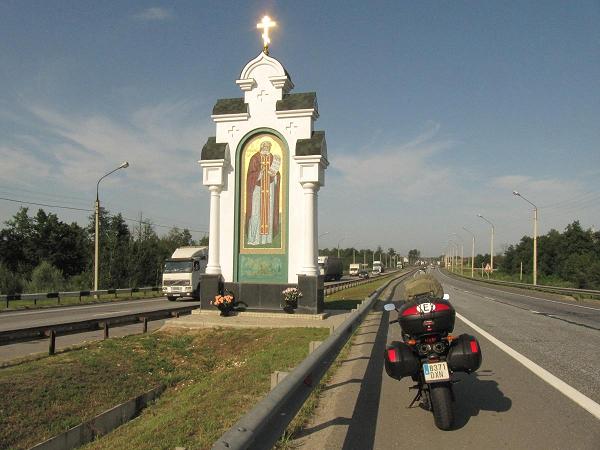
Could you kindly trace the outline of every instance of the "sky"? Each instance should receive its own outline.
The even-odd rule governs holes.
[[[196,239],[208,232],[209,191],[201,184],[200,153],[206,139],[216,133],[210,115],[216,99],[243,96],[235,82],[246,62],[258,55],[263,45],[256,24],[267,13],[279,25],[271,34],[270,55],[278,59],[290,73],[297,92],[317,91],[320,117],[314,128],[326,131],[329,162],[325,186],[319,191],[319,247],[391,248],[403,254],[416,247],[424,255],[441,255],[452,242],[464,243],[465,256],[470,252],[471,232],[475,235],[477,252],[489,252],[491,226],[476,215],[481,214],[495,225],[495,253],[533,233],[532,206],[512,194],[513,189],[538,206],[540,235],[579,220],[584,228],[600,229],[600,1],[491,2],[467,1],[111,1],[0,0],[0,222],[6,222],[24,205],[34,212],[40,207],[25,202],[76,208],[41,207],[67,222],[89,223],[98,178],[128,160],[131,166],[106,177],[99,186],[101,205],[131,220],[150,219],[160,234],[172,227],[189,228]]]

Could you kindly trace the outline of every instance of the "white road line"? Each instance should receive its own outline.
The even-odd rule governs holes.
[[[159,298],[157,299],[147,299],[130,301],[116,302],[106,302],[99,304],[94,304],[78,306],[74,306],[59,308],[41,308],[38,310],[16,313],[6,312],[6,315],[4,317],[11,317],[27,315],[42,314],[56,312],[69,311],[73,311],[83,309],[95,308],[111,306],[115,306],[134,303],[150,302],[160,300],[163,298]],[[0,313],[0,320],[4,316]]]
[[[108,315],[117,313],[121,314],[132,313],[136,312],[133,310],[124,310],[122,311],[112,311],[101,313],[97,313],[92,315],[92,317],[96,317]]]
[[[480,334],[510,356],[519,362],[536,375],[589,412],[598,419],[600,419],[600,405],[535,363],[493,336],[458,313],[456,313],[456,317]]]
[[[597,308],[580,305],[576,305],[571,303],[558,301],[536,297],[528,295],[523,294],[515,293],[511,291],[505,291],[497,289],[492,288],[487,286],[480,286],[490,290],[507,294],[515,295],[548,302],[557,303],[563,305],[570,306],[587,309],[598,311],[600,311],[600,308]],[[453,279],[444,274],[440,271],[441,275],[445,277],[452,280]],[[465,292],[471,293],[475,295],[479,295],[481,294],[476,294],[472,292],[465,290]],[[488,297],[487,297],[483,296],[486,298],[493,299]]]

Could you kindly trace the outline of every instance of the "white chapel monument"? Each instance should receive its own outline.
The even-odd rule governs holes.
[[[251,310],[279,310],[283,290],[288,287],[298,287],[303,295],[298,304],[298,313],[320,313],[323,308],[323,280],[319,276],[317,261],[318,251],[318,191],[324,184],[324,172],[328,165],[325,132],[313,130],[319,115],[315,92],[291,93],[294,86],[290,76],[281,63],[269,55],[269,29],[277,25],[266,15],[256,27],[263,30],[263,51],[245,65],[236,83],[243,93],[243,97],[217,100],[211,117],[216,124],[216,135],[208,139],[202,150],[200,162],[203,182],[210,192],[210,226],[208,263],[201,285],[202,308],[208,308],[213,297],[225,288],[233,292],[237,301],[241,301]]]

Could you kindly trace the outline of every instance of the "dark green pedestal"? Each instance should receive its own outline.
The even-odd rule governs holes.
[[[214,300],[215,296],[221,292],[223,288],[223,278],[221,275],[203,274],[200,277],[200,293],[201,309],[208,309],[215,307],[209,303]]]

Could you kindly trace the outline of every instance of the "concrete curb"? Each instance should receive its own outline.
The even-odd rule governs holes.
[[[166,387],[161,385],[145,393],[126,402],[116,406],[98,415],[91,420],[74,427],[31,448],[30,450],[64,450],[73,449],[92,441],[98,437],[106,434],[137,416],[149,403],[157,398],[162,394]]]

